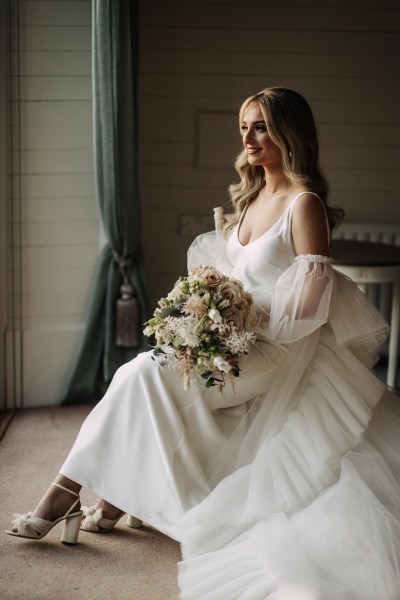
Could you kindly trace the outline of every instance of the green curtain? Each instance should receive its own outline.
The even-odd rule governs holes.
[[[93,86],[95,173],[98,200],[104,229],[108,241],[100,256],[89,306],[85,334],[67,385],[62,395],[62,404],[72,404],[96,400],[101,397],[118,367],[148,347],[147,343],[141,332],[143,323],[148,317],[148,300],[140,242],[139,204],[137,168],[137,78],[138,56],[138,0],[93,0]],[[138,345],[131,347],[116,345],[116,307],[121,293],[120,288],[124,281],[122,273],[125,273],[125,284],[133,288],[138,309],[137,322],[140,331]]]

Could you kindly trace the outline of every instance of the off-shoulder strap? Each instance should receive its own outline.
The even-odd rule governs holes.
[[[292,219],[293,208],[298,199],[302,196],[308,194],[312,195],[319,199],[324,209],[325,216],[327,229],[328,239],[328,243],[330,243],[331,239],[331,232],[329,224],[329,220],[328,220],[326,208],[324,203],[322,200],[316,193],[308,191],[305,191],[301,192],[297,195],[295,197],[291,202],[289,206],[290,212],[290,222]]]

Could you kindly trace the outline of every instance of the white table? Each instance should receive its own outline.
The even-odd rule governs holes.
[[[391,328],[389,343],[387,382],[390,387],[395,387],[397,374],[399,349],[400,309],[400,247],[380,243],[351,240],[333,240],[331,248],[331,254],[334,260],[333,267],[351,278],[364,292],[369,284],[380,283],[392,283],[391,312],[390,324]]]

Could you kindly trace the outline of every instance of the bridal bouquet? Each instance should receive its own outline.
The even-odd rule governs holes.
[[[257,321],[252,295],[244,291],[242,282],[226,276],[212,267],[204,265],[196,268],[189,272],[188,277],[180,277],[175,286],[166,298],[161,298],[152,318],[146,324],[144,334],[148,336],[154,334],[156,339],[154,355],[165,363],[176,364],[184,380],[184,389],[187,389],[193,376],[200,376],[206,380],[206,387],[225,384],[225,373],[231,378],[239,376],[238,359],[247,353],[257,337],[254,331]]]

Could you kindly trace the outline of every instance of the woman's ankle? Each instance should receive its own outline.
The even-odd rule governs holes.
[[[96,504],[96,508],[101,508],[103,512],[101,517],[113,520],[123,515],[124,511],[101,498],[98,498]]]
[[[82,486],[60,474],[53,480],[68,490],[76,493],[73,494],[60,488],[57,486],[50,485],[33,512],[33,516],[51,521],[64,515],[78,498],[74,494],[78,494]],[[74,512],[80,509],[80,501],[78,501],[74,508]]]
[[[59,484],[68,489],[76,493],[79,493],[82,487],[81,485],[59,473],[54,480],[54,482]]]

